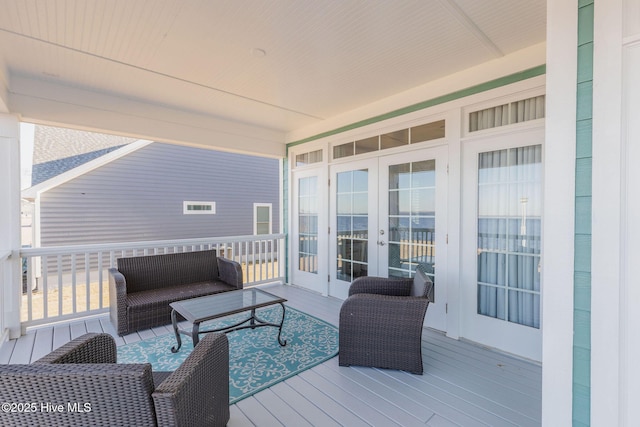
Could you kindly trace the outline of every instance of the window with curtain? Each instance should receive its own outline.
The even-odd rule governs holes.
[[[478,314],[536,328],[540,328],[540,271],[541,247],[542,181],[542,146],[531,146],[480,153],[478,161],[478,217],[477,270]]]

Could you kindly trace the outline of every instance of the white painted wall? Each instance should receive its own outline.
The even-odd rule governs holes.
[[[5,269],[4,277],[0,277],[0,314],[3,318],[3,325],[10,330],[10,338],[17,338],[20,333],[21,270],[20,259],[18,255],[20,248],[20,232],[21,228],[20,217],[20,171],[19,126],[18,118],[12,115],[0,114],[0,248],[0,252],[11,251],[12,255],[8,264]],[[4,335],[4,331],[0,331],[0,336]]]
[[[542,330],[543,334],[542,353],[542,425],[547,426],[567,426],[572,424],[573,311],[574,231],[575,155],[576,129],[577,35],[577,1],[547,0],[547,73],[546,77],[547,97],[545,148],[543,250],[544,258],[542,268]]]

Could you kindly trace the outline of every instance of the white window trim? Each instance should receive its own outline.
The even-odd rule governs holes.
[[[183,201],[183,214],[188,215],[203,215],[201,214],[211,215],[216,214],[216,202],[208,201]],[[211,206],[211,210],[189,210],[188,207],[193,205]]]
[[[268,234],[273,234],[273,208],[272,203],[253,203],[253,234],[257,236],[257,213],[259,207],[269,207],[269,230]]]

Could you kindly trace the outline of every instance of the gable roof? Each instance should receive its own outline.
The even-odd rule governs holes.
[[[150,144],[153,141],[141,140],[111,135],[38,125],[35,129],[32,180],[32,186],[22,191],[22,199],[34,199],[40,193],[50,189]]]
[[[136,139],[112,135],[46,126],[36,125],[34,135],[32,186],[34,186],[88,162],[136,141]]]

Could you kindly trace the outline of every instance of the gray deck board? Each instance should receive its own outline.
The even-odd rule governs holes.
[[[389,425],[397,424],[402,426],[423,424],[433,415],[432,413],[425,419],[420,419],[411,413],[409,407],[404,409],[386,399],[381,395],[374,392],[366,387],[366,386],[355,381],[342,374],[343,369],[334,370],[324,364],[317,367],[314,371],[323,378],[339,387],[347,393],[371,406],[373,411],[380,412],[390,419]]]
[[[359,367],[339,367],[337,357],[328,361],[231,406],[230,427],[293,425],[340,426],[426,426],[430,427],[475,426],[540,426],[541,408],[541,367],[537,364],[461,340],[453,340],[436,331],[425,329],[423,335],[423,359],[425,370],[423,377],[402,372]],[[113,335],[118,345],[173,332],[171,326],[161,326],[119,338],[108,316],[34,329],[17,340],[12,340],[0,346],[0,363],[29,363],[85,332],[105,332]],[[342,301],[292,286],[264,286],[267,291],[288,299],[287,305],[337,325]]]
[[[313,385],[302,378],[298,375],[288,380],[288,383],[311,401],[326,414],[330,416],[341,425],[350,427],[367,426],[368,424],[346,408],[351,408],[351,399],[340,404],[325,394]]]
[[[11,340],[7,342],[6,342],[1,346],[0,347],[0,363],[3,364],[9,364],[11,359],[12,354],[16,344],[17,340]]]
[[[393,426],[398,426],[398,424],[381,412],[370,402],[366,401],[356,392],[348,390],[329,381],[315,370],[308,370],[298,375],[320,390],[326,395],[338,403],[349,402],[348,409],[364,421],[370,425]]]
[[[34,362],[51,352],[53,347],[53,328],[45,328],[35,331],[36,335],[33,348],[30,363]]]
[[[414,419],[424,423],[433,417],[434,412],[426,407],[415,402],[398,393],[387,385],[376,381],[368,376],[363,374],[355,369],[347,369],[339,367],[337,363],[325,363],[321,367],[331,369],[339,375],[350,380],[359,385],[364,389],[388,401],[388,403],[397,407],[399,411],[404,412]],[[396,414],[398,411],[391,408],[390,413],[400,424],[404,424],[400,420],[407,420],[406,416]]]
[[[288,404],[271,389],[268,389],[263,392],[255,395],[256,400],[272,414],[285,426],[308,427],[312,427],[313,425],[298,413],[293,407]]]
[[[253,424],[258,425],[271,426],[275,427],[280,426],[287,426],[281,422],[262,405],[253,395],[247,398],[242,400],[236,404],[243,413]]]
[[[285,381],[270,388],[286,402],[300,413],[306,420],[315,425],[326,427],[339,427],[340,425],[332,418],[292,387]]]
[[[237,405],[232,405],[230,408],[230,419],[228,425],[236,427],[253,427],[254,425],[244,414],[238,407]]]

